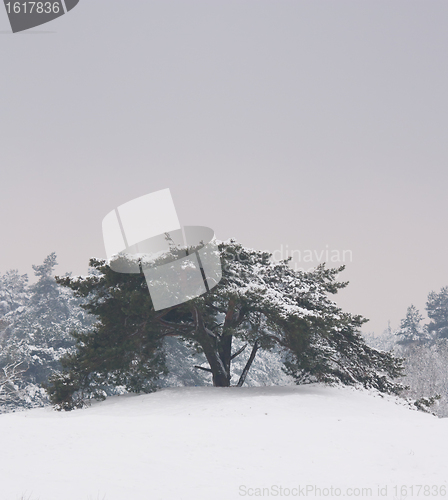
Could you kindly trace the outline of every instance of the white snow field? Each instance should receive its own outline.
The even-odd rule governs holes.
[[[45,408],[0,415],[0,500],[79,500],[220,499],[227,500],[243,498],[443,498],[447,496],[448,462],[448,420],[408,409],[389,397],[345,387],[329,387],[314,384],[300,387],[274,387],[222,388],[202,387],[166,389],[149,395],[129,395],[113,397],[85,409],[64,413]],[[403,495],[402,485],[407,488],[407,496]]]

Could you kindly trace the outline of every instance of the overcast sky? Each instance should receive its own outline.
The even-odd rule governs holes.
[[[448,179],[448,7],[447,1],[272,0],[178,1],[80,0],[79,6],[57,20],[21,34],[11,34],[6,12],[0,5],[0,214],[1,228],[0,273],[12,268],[32,274],[31,264],[38,264],[54,250],[59,259],[58,273],[86,274],[89,257],[105,257],[100,221],[113,208],[132,199],[163,188],[170,188],[182,224],[212,226],[218,239],[235,238],[246,246],[285,253],[286,248],[307,255],[346,250],[346,270],[341,277],[351,283],[336,299],[343,308],[371,319],[365,330],[381,333],[389,321],[396,328],[411,302],[423,310],[428,292],[448,285],[447,183]],[[299,262],[297,266],[307,268],[319,263]]]

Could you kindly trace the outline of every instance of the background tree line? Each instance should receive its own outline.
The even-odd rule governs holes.
[[[432,291],[428,294],[426,305],[426,311],[429,321],[425,322],[422,314],[414,305],[410,305],[407,309],[405,317],[401,320],[399,328],[394,330],[388,327],[381,336],[376,337],[371,334],[366,335],[366,339],[369,344],[379,349],[390,352],[404,359],[404,372],[403,383],[409,387],[403,394],[409,397],[416,398],[440,396],[438,404],[431,409],[441,417],[448,417],[448,285],[438,292]]]

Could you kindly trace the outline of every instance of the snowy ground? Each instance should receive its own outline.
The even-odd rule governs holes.
[[[85,409],[60,414],[49,408],[0,415],[0,500],[75,500],[224,499],[271,497],[285,498],[443,498],[448,476],[448,421],[399,406],[391,399],[347,388],[334,388],[313,385],[297,387],[233,388],[225,389],[207,387],[166,389],[150,395],[114,397]],[[408,497],[400,496],[401,485],[406,485]],[[378,486],[383,494],[378,497]],[[372,488],[363,491],[354,488]]]

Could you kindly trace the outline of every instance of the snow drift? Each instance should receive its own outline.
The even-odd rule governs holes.
[[[441,498],[446,484],[448,421],[404,407],[394,398],[346,387],[326,387],[315,385],[288,387],[213,388],[207,387],[166,389],[152,394],[115,396],[85,409],[60,414],[48,407],[0,415],[1,462],[0,467],[0,499],[5,500],[51,500],[230,499],[259,497],[320,498],[400,498],[400,487],[420,485],[437,488]]]

